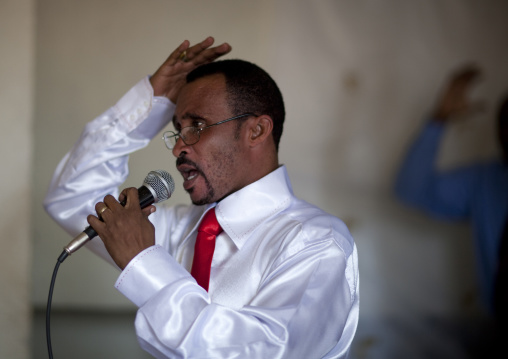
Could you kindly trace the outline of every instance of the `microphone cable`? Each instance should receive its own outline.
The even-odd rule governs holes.
[[[69,255],[67,251],[64,250],[58,259],[54,269],[51,281],[50,286],[48,297],[46,312],[46,339],[49,359],[53,359],[52,347],[51,343],[50,324],[50,317],[52,297],[55,282],[57,273],[60,265],[67,257]]]
[[[149,172],[144,181],[142,186],[138,190],[138,194],[140,201],[140,207],[144,208],[153,203],[161,202],[170,198],[174,190],[175,185],[173,179],[170,174],[163,170],[155,170]],[[46,312],[46,337],[49,359],[53,359],[50,329],[50,317],[52,297],[56,277],[60,264],[71,254],[83,246],[87,242],[97,235],[97,232],[89,225],[83,232],[72,240],[64,249],[58,259],[53,272],[48,297]],[[126,201],[120,202],[124,207]]]

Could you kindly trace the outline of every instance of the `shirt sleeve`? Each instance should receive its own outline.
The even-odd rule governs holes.
[[[148,77],[145,77],[124,95],[115,105],[87,124],[78,141],[59,163],[50,183],[43,205],[48,214],[71,235],[76,235],[89,225],[86,220],[87,215],[94,213],[94,205],[108,194],[118,197],[119,187],[128,177],[128,154],[147,146],[150,141],[171,119],[175,106],[167,98],[154,96]],[[113,264],[100,239],[94,238],[86,246]]]
[[[470,214],[470,205],[478,175],[474,165],[441,172],[436,165],[439,148],[444,132],[444,124],[429,121],[411,146],[403,162],[396,179],[395,190],[396,195],[404,202],[410,205],[421,209],[438,218],[453,219],[467,219]]]
[[[356,268],[356,248],[349,257],[330,238],[286,256],[272,267],[255,295],[248,304],[237,310],[211,302],[207,292],[195,283],[194,279],[162,247],[154,246],[139,254],[123,271],[116,284],[117,289],[139,306],[135,323],[138,340],[143,348],[157,358],[346,358],[355,332],[358,318],[358,273],[352,273],[350,268]],[[350,276],[354,277],[353,281],[345,280]]]

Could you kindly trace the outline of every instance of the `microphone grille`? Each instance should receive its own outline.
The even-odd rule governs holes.
[[[155,203],[164,201],[170,198],[174,190],[175,185],[172,176],[167,172],[163,170],[154,170],[149,172],[144,181],[145,185],[153,189],[154,193],[154,201]]]

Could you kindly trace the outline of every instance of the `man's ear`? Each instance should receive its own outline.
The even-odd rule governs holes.
[[[271,135],[273,128],[273,121],[270,116],[266,115],[262,115],[249,121],[249,142],[251,146],[256,146],[259,144],[264,142]]]

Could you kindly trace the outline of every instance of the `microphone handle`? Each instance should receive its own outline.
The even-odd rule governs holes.
[[[85,230],[73,239],[64,249],[69,255],[75,252],[90,240],[96,236],[97,236],[97,232],[89,225]],[[142,209],[154,203],[155,199],[151,191],[145,186],[138,187],[138,194],[140,202],[140,206]],[[123,206],[125,206],[127,200],[125,200],[119,203]],[[102,217],[98,219],[102,221]]]

